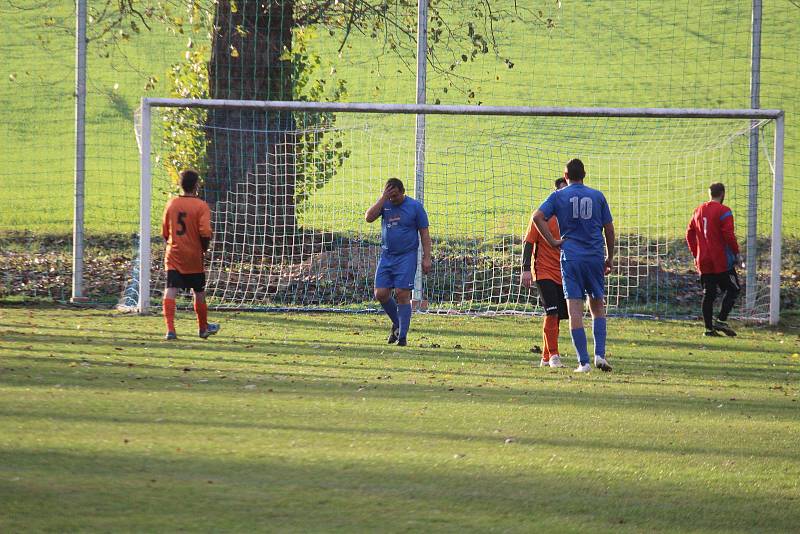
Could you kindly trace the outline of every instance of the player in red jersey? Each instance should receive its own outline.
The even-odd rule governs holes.
[[[731,209],[723,204],[726,189],[722,183],[713,183],[709,188],[710,200],[696,208],[687,228],[686,239],[696,264],[704,294],[702,302],[702,310],[705,327],[705,336],[720,336],[719,331],[731,337],[737,335],[726,322],[740,289],[735,267],[739,260],[739,248],[734,231],[734,221]],[[713,320],[713,307],[718,288],[725,293],[717,320]]]
[[[532,281],[536,283],[546,315],[543,324],[543,347],[540,367],[563,367],[559,352],[558,341],[560,321],[568,318],[566,301],[562,284],[559,249],[551,247],[540,233],[531,219],[527,230],[523,250],[521,284],[528,289]],[[555,239],[560,239],[560,232],[556,217],[552,216],[547,222],[551,233]],[[563,177],[555,180],[555,189],[559,190],[567,186],[567,181]]]
[[[219,324],[207,322],[207,305],[205,299],[205,286],[204,255],[210,244],[212,233],[210,221],[210,209],[206,202],[197,197],[199,174],[193,170],[183,170],[180,174],[182,196],[170,199],[165,208],[162,221],[162,235],[167,243],[165,262],[167,273],[167,285],[163,300],[163,312],[167,328],[166,340],[177,339],[174,323],[176,304],[175,299],[180,289],[192,289],[194,296],[194,307],[197,317],[200,337],[205,339],[219,331]]]

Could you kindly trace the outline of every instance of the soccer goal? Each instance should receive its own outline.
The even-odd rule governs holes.
[[[164,280],[160,217],[166,200],[177,191],[173,170],[188,165],[198,167],[204,179],[203,195],[213,210],[214,240],[207,267],[209,303],[216,308],[366,311],[377,307],[372,298],[372,280],[380,252],[380,223],[366,224],[363,213],[378,197],[387,178],[401,178],[408,194],[422,200],[429,214],[433,244],[433,271],[419,281],[415,296],[430,313],[537,313],[537,293],[519,285],[521,244],[531,213],[547,197],[569,158],[580,157],[588,168],[585,183],[604,192],[610,204],[617,232],[616,269],[607,279],[607,300],[611,314],[680,317],[698,314],[701,291],[683,235],[694,208],[706,199],[710,182],[726,184],[726,204],[732,208],[745,265],[738,267],[744,292],[735,311],[740,317],[776,323],[779,317],[783,159],[783,111],[759,110],[497,107],[158,99],[143,99],[139,135],[141,154],[140,248],[128,302],[143,313],[160,298]],[[420,137],[414,120],[419,113],[426,116],[426,129]],[[754,158],[750,150],[753,131],[761,142]]]

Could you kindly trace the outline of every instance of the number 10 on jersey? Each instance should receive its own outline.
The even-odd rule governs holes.
[[[592,215],[592,199],[588,197],[579,198],[581,197],[574,196],[569,199],[572,205],[572,214],[573,218],[591,219]]]

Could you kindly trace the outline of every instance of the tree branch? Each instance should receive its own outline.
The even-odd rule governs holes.
[[[354,0],[352,6],[349,19],[348,20],[344,35],[342,39],[339,47],[337,52],[341,53],[346,43],[351,31],[355,17],[356,9],[358,1]]]

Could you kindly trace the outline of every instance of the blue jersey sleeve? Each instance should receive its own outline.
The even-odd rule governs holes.
[[[540,205],[538,209],[545,215],[545,219],[549,219],[554,213],[555,209],[555,196],[556,192],[552,192],[544,202]]]
[[[429,227],[429,222],[427,214],[422,204],[417,202],[417,229],[424,229]]]

